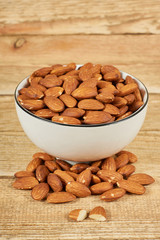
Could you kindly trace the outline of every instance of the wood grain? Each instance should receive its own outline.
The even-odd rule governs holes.
[[[25,66],[21,66],[19,62],[19,65],[15,66],[10,65],[8,66],[4,65],[0,66],[0,94],[3,95],[8,94],[13,94],[16,87],[19,82],[29,75],[35,70],[40,68],[44,66],[46,66],[46,64],[44,63],[40,65]],[[160,70],[159,64],[140,64],[136,63],[138,64],[122,65],[115,65],[121,70],[131,74],[139,79],[145,84],[148,89],[149,93],[160,93],[160,86],[159,82]],[[61,55],[61,59],[59,59],[59,63],[63,62],[63,55]],[[95,62],[95,58],[93,57],[89,59],[91,60],[90,61],[94,63]],[[105,64],[109,63],[106,61],[107,62],[102,62]],[[56,61],[54,58],[54,63],[56,63]],[[7,82],[7,87],[6,85]]]
[[[20,41],[21,45],[16,43],[19,39],[15,36],[10,37],[4,36],[0,38],[0,56],[3,57],[3,61],[0,62],[0,66],[12,66],[17,66],[21,65],[22,66],[45,65],[57,63],[63,63],[76,62],[77,64],[84,63],[92,60],[96,63],[106,63],[116,65],[123,64],[121,65],[138,64],[159,64],[160,60],[160,35],[142,36],[126,36],[128,35],[120,36],[99,36],[93,35],[89,36],[81,35],[77,36],[71,35],[73,36],[23,36],[24,41]],[[14,47],[18,45],[18,48]]]
[[[1,8],[0,9],[0,35],[7,34],[52,34],[56,35],[67,34],[136,34],[138,33],[143,34],[160,34],[160,14],[159,10],[160,4],[159,0],[150,1],[150,0],[141,1],[135,0],[134,1],[128,0],[122,1],[118,0],[115,2],[111,0],[103,1],[94,0],[92,1],[82,0],[77,2],[72,0],[68,0],[57,1],[59,0],[49,1],[41,0],[37,2],[36,0],[23,1],[19,0],[11,1],[0,1]]]

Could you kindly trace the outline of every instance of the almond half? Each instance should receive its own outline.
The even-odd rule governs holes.
[[[106,221],[107,217],[106,212],[104,208],[100,206],[98,206],[96,207],[90,211],[89,216],[90,219],[93,219],[99,221]]]
[[[83,221],[87,216],[87,211],[83,209],[76,209],[72,210],[69,214],[69,218],[71,218],[73,220],[78,221],[76,222]]]

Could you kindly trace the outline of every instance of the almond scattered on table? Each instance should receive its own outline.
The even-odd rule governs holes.
[[[84,124],[96,124],[109,123],[113,121],[118,121],[129,116],[143,105],[142,95],[138,85],[132,77],[128,76],[124,79],[123,79],[120,71],[115,67],[110,65],[106,65],[87,63],[78,68],[74,62],[67,65],[56,64],[50,67],[45,67],[34,71],[28,79],[27,85],[23,88],[19,90],[19,95],[17,99],[22,106],[40,118],[46,118],[54,122],[65,124],[77,125]]]
[[[98,160],[89,164],[85,163],[77,163],[72,165],[65,161],[57,158],[46,153],[40,152],[34,154],[25,171],[19,171],[13,175],[17,178],[12,185],[15,189],[29,190],[30,188],[32,199],[39,200],[47,199],[47,202],[54,204],[71,202],[77,198],[88,197],[91,195],[100,195],[100,200],[108,202],[117,200],[124,196],[127,192],[140,195],[145,193],[147,189],[142,185],[147,185],[152,184],[155,180],[147,174],[143,173],[134,173],[136,169],[133,163],[137,162],[137,156],[129,151],[123,150],[115,155],[102,160]],[[100,206],[98,208],[90,212],[89,217],[98,221],[106,219],[104,212]],[[86,214],[85,210],[79,209],[70,213],[70,218],[71,218],[77,221],[82,221]]]

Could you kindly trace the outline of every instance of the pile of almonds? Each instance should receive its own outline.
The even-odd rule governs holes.
[[[126,192],[134,194],[144,194],[146,189],[143,185],[147,185],[153,183],[154,179],[149,175],[142,173],[133,174],[135,171],[135,167],[132,163],[137,162],[137,157],[133,153],[126,151],[122,151],[113,156],[109,157],[105,159],[96,161],[89,164],[85,163],[77,163],[72,166],[67,162],[56,158],[46,153],[40,152],[34,154],[33,159],[28,165],[25,171],[20,171],[15,174],[16,179],[13,185],[14,188],[19,189],[32,189],[31,193],[32,199],[38,200],[47,199],[47,203],[64,203],[73,201],[77,198],[86,197],[92,195],[100,195],[100,199],[108,202],[116,200],[124,196]]]
[[[143,102],[140,90],[138,85],[132,77],[128,76],[124,79],[123,79],[120,71],[113,66],[87,63],[77,69],[75,62],[67,65],[56,64],[50,67],[41,68],[32,73],[28,80],[28,85],[20,90],[17,99],[22,106],[37,116],[43,118],[49,119],[54,122],[58,122],[64,124],[71,124],[75,125],[86,124],[96,124],[107,123],[123,119],[129,116],[143,105]]]

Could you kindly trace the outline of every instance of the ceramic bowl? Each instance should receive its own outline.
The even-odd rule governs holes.
[[[144,121],[147,109],[148,101],[148,92],[144,84],[136,78],[129,74],[121,71],[123,79],[128,75],[132,77],[138,84],[143,96],[144,105],[139,108],[138,110],[128,117],[122,120],[117,121],[110,123],[106,123],[94,125],[70,125],[53,122],[50,120],[40,118],[36,116],[21,106],[17,99],[18,91],[22,88],[26,86],[28,77],[19,83],[15,91],[15,102],[17,114],[22,127],[24,131],[28,137],[34,144],[47,153],[65,160],[80,162],[94,161],[97,160],[102,159],[117,153],[130,143],[131,143],[138,133]]]

